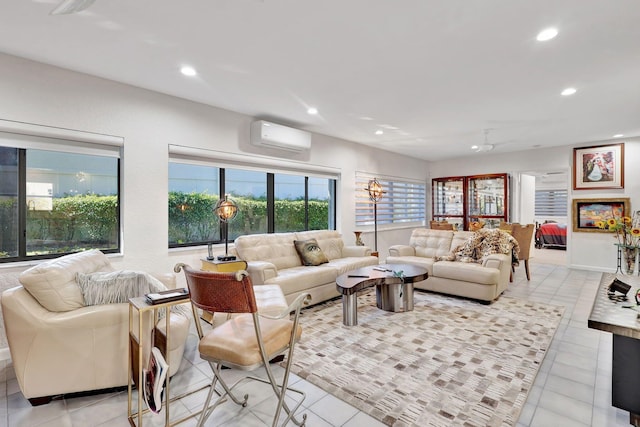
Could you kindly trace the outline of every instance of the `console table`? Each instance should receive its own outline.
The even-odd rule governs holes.
[[[170,344],[170,308],[175,305],[189,302],[189,294],[185,294],[184,298],[156,304],[149,304],[145,297],[129,298],[129,363],[128,386],[128,407],[127,414],[130,427],[143,427],[143,414],[150,413],[149,409],[143,409],[143,389],[144,385],[143,372],[143,361],[142,338],[144,333],[142,320],[145,314],[151,314],[153,325],[157,325],[159,315],[158,310],[165,309],[165,334],[156,327],[153,327],[152,332],[155,346],[160,349],[167,363],[171,364],[169,352]],[[194,417],[201,412],[195,413],[173,422],[170,421],[170,403],[208,387],[208,385],[182,395],[170,398],[170,379],[168,373],[165,381],[164,398],[162,403],[165,413],[164,426],[173,426]],[[137,386],[138,393],[137,400],[137,410],[134,411],[132,402],[133,390],[134,385]],[[136,320],[137,313],[137,330],[135,332]],[[152,424],[157,425],[156,420]]]
[[[636,290],[640,287],[640,279],[636,276],[620,276],[619,279],[633,287],[627,294],[629,300],[624,302],[616,302],[609,299],[607,289],[616,276],[615,274],[603,273],[601,281],[588,321],[587,327],[613,333],[612,390],[612,405],[616,407],[630,412],[630,425],[640,427],[640,377],[640,306],[637,306],[634,298]]]

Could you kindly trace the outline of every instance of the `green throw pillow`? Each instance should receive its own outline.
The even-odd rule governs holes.
[[[317,239],[310,239],[306,240],[294,240],[294,244],[297,251],[300,257],[302,263],[306,266],[316,266],[324,263],[328,263],[328,259],[322,251],[316,240]]]

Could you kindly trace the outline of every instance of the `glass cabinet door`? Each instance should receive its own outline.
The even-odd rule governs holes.
[[[446,220],[450,223],[455,224],[456,228],[462,229],[464,225],[464,199],[464,177],[435,178],[432,182],[432,207],[433,220],[440,221]]]
[[[507,221],[507,215],[508,207],[507,196],[508,180],[506,174],[494,174],[492,175],[485,175],[468,177],[468,191],[467,195],[468,211],[468,221],[480,221],[485,222],[485,228],[498,228],[500,221]]]
[[[508,174],[493,174],[457,177],[432,178],[432,219],[436,221],[447,221],[454,224],[454,228],[460,230],[469,230],[470,222],[483,222],[485,228],[498,228],[501,221],[508,222],[509,212],[508,189],[509,185]]]

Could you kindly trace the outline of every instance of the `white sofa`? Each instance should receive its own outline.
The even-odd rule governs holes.
[[[506,253],[495,253],[482,256],[479,263],[475,262],[464,262],[460,260],[437,260],[440,258],[451,258],[454,251],[469,241],[474,236],[474,232],[460,231],[439,230],[420,228],[413,231],[408,245],[394,245],[389,248],[389,255],[386,259],[387,264],[410,264],[425,267],[428,271],[428,280],[414,284],[415,288],[470,298],[490,303],[497,298],[507,287],[510,277],[512,262],[512,252],[514,245],[517,251],[517,242],[509,234],[502,234],[501,238],[509,243]],[[498,230],[486,230],[481,233],[505,233]]]
[[[75,280],[77,273],[87,274],[113,271],[108,258],[97,249],[59,258],[41,263],[21,273],[19,279],[22,285],[4,291],[1,300],[2,309],[11,356],[19,386],[24,396],[34,405],[48,403],[53,396],[73,393],[107,389],[128,385],[129,303],[119,303],[85,306],[83,294]],[[180,366],[191,319],[188,311],[171,313],[170,326],[170,375],[174,374]],[[170,274],[158,276],[167,288],[175,288],[175,275]],[[149,354],[149,337],[143,337],[143,353]],[[158,327],[164,330],[165,321],[161,320]],[[145,330],[152,330],[145,319]],[[133,330],[138,331],[136,322]]]
[[[301,293],[309,293],[314,304],[339,296],[336,287],[337,276],[358,268],[379,264],[378,258],[371,255],[371,249],[365,246],[346,246],[341,236],[337,231],[327,230],[245,235],[235,238],[235,251],[238,257],[247,262],[247,269],[254,285],[271,284],[279,284],[289,304]],[[315,266],[307,266],[303,264],[294,245],[294,240],[302,241],[315,238],[321,250],[326,256],[328,262]]]

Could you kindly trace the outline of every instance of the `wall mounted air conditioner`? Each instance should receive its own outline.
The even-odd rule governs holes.
[[[261,120],[256,121],[251,124],[250,140],[251,144],[256,146],[273,148],[298,153],[310,149],[311,143],[311,134],[308,132],[288,127],[274,123]]]

